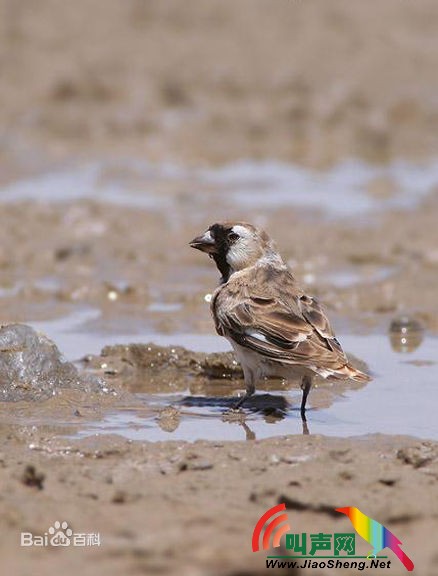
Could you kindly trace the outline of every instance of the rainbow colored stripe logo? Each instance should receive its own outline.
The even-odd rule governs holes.
[[[391,531],[375,520],[362,513],[357,507],[346,507],[342,508],[337,508],[336,511],[345,514],[350,520],[356,532],[373,547],[367,557],[376,557],[379,552],[386,548],[390,548],[403,564],[408,571],[413,571],[414,565],[412,561],[401,548],[402,543]]]
[[[369,517],[355,507],[335,508],[335,510],[346,515],[350,520],[356,532],[372,546],[372,550],[365,556],[354,556],[354,558],[374,559],[387,557],[378,556],[383,549],[388,548],[392,550],[408,571],[412,571],[414,567],[413,562],[401,548],[402,543],[391,531],[375,520]],[[289,536],[295,537],[287,533],[291,530],[286,511],[286,505],[282,503],[275,506],[266,511],[259,519],[254,529],[252,539],[252,548],[253,552],[279,547],[283,536],[288,534],[285,547],[289,548],[287,541]],[[329,543],[323,539],[331,535],[317,534],[321,538],[323,543],[319,549],[327,550]],[[352,534],[334,534],[345,541],[346,537],[354,541],[354,533]],[[302,558],[309,558],[318,559],[313,549],[309,553],[314,556],[302,556]],[[300,558],[296,556],[279,556],[267,558]],[[333,556],[323,556],[323,558],[338,558],[338,553]],[[354,555],[354,547],[349,551]]]

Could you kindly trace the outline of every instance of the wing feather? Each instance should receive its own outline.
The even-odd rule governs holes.
[[[212,309],[218,333],[232,339],[237,343],[261,354],[273,361],[319,367],[323,369],[336,370],[347,364],[347,359],[332,329],[323,309],[317,300],[304,294],[298,288],[291,274],[285,269],[282,277],[276,278],[275,287],[270,283],[259,283],[257,276],[251,281],[231,280],[219,289],[212,301]]]

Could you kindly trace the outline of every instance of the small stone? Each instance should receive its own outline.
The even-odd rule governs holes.
[[[180,472],[187,471],[199,471],[211,469],[213,468],[213,463],[204,460],[192,462],[185,460],[179,463],[178,469]]]
[[[117,490],[113,495],[111,502],[114,503],[119,504],[126,503],[127,499],[127,493],[122,490]]]
[[[281,456],[280,459],[281,461],[286,463],[289,464],[296,464],[304,462],[310,460],[310,456],[309,455],[305,455],[297,456],[285,455],[287,456]]]
[[[438,450],[429,443],[426,442],[419,445],[400,449],[397,453],[397,458],[403,462],[411,465],[415,468],[420,468],[427,465],[438,457]]]
[[[342,480],[346,480],[348,481],[353,479],[354,477],[354,475],[349,471],[347,470],[343,470],[339,472],[339,476]]]
[[[394,486],[397,482],[399,478],[390,476],[386,477],[382,477],[377,481],[382,484],[389,487]]]
[[[45,474],[36,471],[35,467],[32,465],[27,465],[21,477],[21,482],[25,485],[30,487],[34,487],[40,490],[42,490],[44,486]]]
[[[127,492],[124,490],[120,489],[115,491],[111,500],[112,503],[119,504],[123,504],[132,502],[136,501],[140,498],[140,494],[131,493]]]

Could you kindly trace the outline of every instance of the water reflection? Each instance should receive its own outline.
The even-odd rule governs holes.
[[[194,408],[201,410],[205,413],[205,409],[221,409],[221,422],[234,426],[238,426],[243,429],[246,440],[255,440],[258,424],[252,423],[249,414],[253,414],[258,422],[261,417],[266,424],[277,424],[288,416],[289,411],[293,409],[291,404],[285,397],[267,393],[265,394],[258,394],[248,399],[244,409],[234,410],[235,397],[219,397],[187,396],[176,402],[179,409],[174,406],[169,406],[161,410],[157,416],[156,421],[161,430],[171,433],[175,432],[181,424],[183,419],[196,414],[187,412],[187,409]],[[302,420],[302,433],[306,435],[310,433],[308,423]]]
[[[302,422],[299,414],[300,392],[298,386],[277,381],[265,381],[241,412],[234,412],[230,410],[236,399],[236,391],[243,387],[243,381],[237,379],[219,380],[206,378],[186,380],[186,389],[164,391],[160,384],[160,392],[147,390],[152,383],[143,378],[143,391],[133,394],[142,407],[107,413],[101,421],[84,423],[75,437],[83,437],[95,433],[108,434],[115,433],[134,440],[160,441],[169,439],[190,441],[209,440],[221,442],[308,433],[341,436],[356,436],[374,433],[411,435],[422,438],[438,438],[438,426],[435,412],[438,390],[436,386],[437,364],[435,364],[437,340],[431,337],[423,339],[422,346],[410,352],[410,361],[407,365],[385,334],[345,335],[341,336],[347,350],[352,349],[368,363],[375,376],[366,386],[350,387],[334,382],[322,382],[316,385],[309,398],[308,427]],[[414,324],[402,321],[400,327],[416,332]],[[418,381],[425,393],[418,397]],[[400,336],[401,330],[394,330]]]

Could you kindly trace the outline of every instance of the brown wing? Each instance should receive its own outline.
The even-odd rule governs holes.
[[[324,370],[337,370],[347,363],[347,359],[329,324],[327,317],[317,300],[305,295],[298,289],[289,272],[284,271],[284,279],[276,278],[274,287],[270,284],[261,284],[254,279],[254,283],[230,282],[219,290],[212,304],[218,333],[231,338],[239,344],[260,353],[273,361],[303,365]]]

